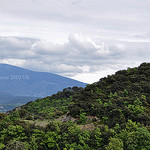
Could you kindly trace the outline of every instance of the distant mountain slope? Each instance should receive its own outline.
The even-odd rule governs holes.
[[[84,87],[86,84],[69,78],[63,77],[62,76],[50,73],[42,72],[37,72],[10,65],[6,64],[0,64],[0,93],[7,93],[10,95],[19,96],[42,97],[53,94],[67,87],[77,86],[80,87]]]

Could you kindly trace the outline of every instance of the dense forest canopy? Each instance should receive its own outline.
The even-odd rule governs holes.
[[[42,99],[38,99],[34,102],[30,102],[5,114],[0,113],[0,149],[4,150],[7,149],[14,149],[18,146],[18,149],[35,150],[47,150],[51,149],[56,150],[150,150],[150,63],[142,63],[139,67],[133,68],[129,68],[126,70],[121,70],[110,76],[105,77],[94,83],[86,86],[86,88],[70,87],[65,89],[62,91]]]

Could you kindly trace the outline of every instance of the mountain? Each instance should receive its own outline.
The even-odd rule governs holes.
[[[40,97],[42,97],[53,94],[67,87],[77,86],[82,87],[84,87],[86,84],[72,79],[60,76],[55,74],[43,72],[37,72],[10,65],[6,64],[0,64],[0,93],[8,93],[5,95],[21,96]]]
[[[0,147],[4,150],[10,147],[15,150],[18,146],[23,149],[28,149],[47,150],[51,149],[56,150],[150,150],[150,63],[144,63],[137,67],[118,71],[113,75],[100,79],[98,82],[88,85],[84,88],[73,87],[66,88],[50,96],[44,98],[38,99],[33,102],[29,102],[22,106],[16,108],[12,111],[2,114],[0,112]]]

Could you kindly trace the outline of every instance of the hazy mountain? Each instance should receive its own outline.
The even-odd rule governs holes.
[[[37,72],[22,68],[6,64],[0,64],[0,95],[6,96],[7,95],[19,96],[42,97],[53,94],[64,88],[69,87],[76,86],[80,87],[84,87],[86,84],[69,78],[63,77],[62,76],[50,73],[42,72]]]

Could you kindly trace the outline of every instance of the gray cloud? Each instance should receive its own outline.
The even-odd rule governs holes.
[[[0,54],[1,52],[0,58],[12,58],[19,59],[17,58],[22,59],[27,59],[35,57],[36,55],[32,50],[32,41],[31,43],[30,39],[26,40],[22,40],[18,38],[12,37],[0,37]]]
[[[41,71],[46,71],[68,76],[73,77],[78,76],[78,74],[92,74],[100,72],[105,72],[110,71],[110,73],[117,71],[117,70],[126,68],[129,66],[134,66],[144,61],[149,60],[150,50],[150,42],[132,42],[111,40],[106,43],[100,41],[97,43],[91,38],[76,34],[68,36],[68,41],[63,44],[58,44],[46,41],[39,40],[10,37],[1,37],[0,42],[1,62],[12,63],[12,60],[14,60],[15,64],[20,66],[34,70]],[[101,76],[99,74],[99,79]]]
[[[150,15],[149,10],[150,1],[146,0],[143,1],[139,0],[125,0],[127,1],[119,0],[112,0],[114,1],[106,0],[96,0],[90,1],[84,0],[80,1],[69,0],[71,1],[65,0],[44,0],[44,2],[41,0],[32,1],[30,0],[23,1],[23,0],[13,0],[13,4],[11,0],[1,0],[0,5],[0,12],[5,15],[5,19],[12,17],[17,18],[18,16],[17,22],[22,19],[29,19],[29,20],[33,19],[37,21],[41,20],[45,20],[48,22],[57,22],[73,24],[72,23],[82,24],[85,26],[89,25],[94,27],[99,28],[110,30],[116,30],[120,29],[125,30],[136,30],[138,27],[149,28],[149,19]],[[135,27],[136,24],[136,29]]]

